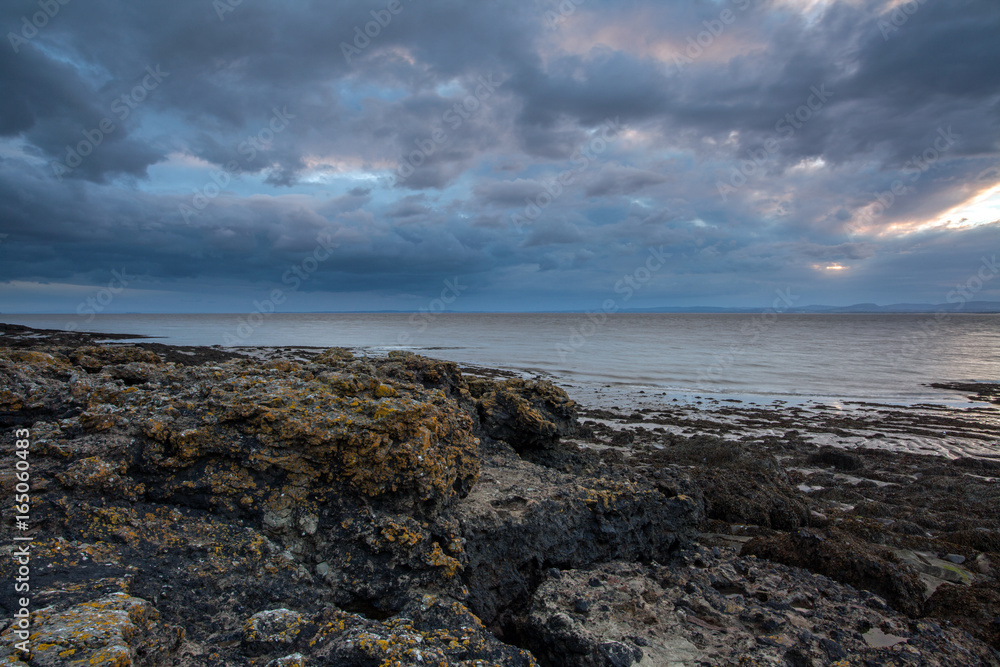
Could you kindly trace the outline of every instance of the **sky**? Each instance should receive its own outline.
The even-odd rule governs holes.
[[[995,256],[1000,247],[1000,8],[996,0],[542,0],[463,2],[455,0],[193,0],[113,2],[106,0],[5,0],[0,13],[0,313],[79,312],[86,302],[104,312],[195,312],[417,310],[435,304],[459,311],[517,311],[706,306],[770,307],[778,294],[792,294],[796,304],[943,303],[958,289],[975,300],[1000,300]]]

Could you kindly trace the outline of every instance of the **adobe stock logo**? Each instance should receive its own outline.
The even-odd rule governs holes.
[[[77,305],[76,312],[78,316],[86,318],[86,323],[91,323],[97,314],[102,313],[129,285],[132,281],[136,280],[137,276],[128,274],[124,266],[120,272],[116,270],[111,270],[111,278],[103,288],[96,292],[94,296],[89,297]],[[76,322],[68,322],[64,328],[68,331],[77,331],[79,327]]]
[[[201,188],[196,189],[190,200],[190,204],[180,203],[178,209],[185,223],[190,224],[194,217],[209,206],[210,202],[221,195],[234,178],[243,175],[244,167],[237,160],[230,160],[223,169],[210,175],[210,179]],[[289,113],[287,107],[280,109],[273,107],[271,117],[267,124],[256,133],[249,136],[237,146],[237,152],[244,157],[244,163],[249,166],[258,155],[268,149],[277,135],[285,131],[296,115]]]
[[[38,35],[40,30],[47,26],[52,19],[60,12],[62,6],[68,5],[71,0],[37,0],[41,11],[34,13],[29,20],[28,16],[23,16],[21,20],[22,24],[20,34],[10,31],[7,36],[15,54],[19,53],[21,47]]]
[[[66,145],[64,161],[54,160],[50,165],[54,174],[60,181],[74,170],[82,165],[87,157],[94,153],[97,148],[104,143],[105,139],[117,131],[117,126],[111,117],[103,117],[96,126],[88,130],[81,130],[82,139],[74,145]],[[119,121],[124,123],[138,106],[147,99],[150,93],[158,88],[165,78],[170,77],[170,72],[163,71],[159,65],[146,67],[145,76],[130,91],[115,98],[109,109],[118,117]]]
[[[383,29],[387,28],[392,22],[394,17],[402,12],[404,8],[400,0],[390,0],[385,8],[380,10],[371,10],[370,14],[374,20],[366,22],[363,28],[359,25],[354,28],[353,46],[349,42],[342,41],[339,46],[347,63],[352,64],[353,58],[361,55],[363,51],[371,45],[372,41],[380,35]]]
[[[478,84],[474,92],[466,96],[445,111],[441,118],[442,123],[447,123],[447,128],[442,125],[434,129],[429,135],[422,139],[418,138],[414,140],[415,149],[410,151],[404,158],[396,171],[396,182],[402,183],[411,176],[423,165],[442,147],[446,146],[451,141],[451,132],[456,132],[466,122],[484,108],[487,102],[505,81],[491,73],[485,76],[479,76],[476,81]]]
[[[745,157],[738,166],[731,169],[727,183],[721,180],[716,180],[716,187],[722,202],[727,202],[729,196],[744,186],[753,177],[763,172],[765,165],[781,150],[781,142],[792,138],[804,125],[824,108],[834,93],[827,88],[825,83],[818,86],[811,86],[809,95],[804,102],[791,112],[787,113],[774,124],[775,134],[765,139],[760,147],[748,149]]]

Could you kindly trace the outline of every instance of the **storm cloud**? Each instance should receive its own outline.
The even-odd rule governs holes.
[[[453,307],[458,310],[567,310],[599,307],[616,281],[642,264],[650,248],[665,249],[669,259],[632,306],[767,306],[775,290],[794,286],[804,303],[937,302],[1000,248],[1000,9],[994,0],[707,0],[695,3],[530,0],[468,3],[455,0],[277,1],[193,0],[150,2],[11,0],[0,12],[0,310],[71,311],[81,289],[106,284],[110,271],[131,271],[130,289],[150,294],[142,309],[169,311],[206,307],[242,310],[253,294],[280,284],[285,271],[321,246],[331,254],[300,288],[308,309],[414,309],[458,275],[469,287]],[[976,298],[1000,300],[1000,284],[990,284]]]

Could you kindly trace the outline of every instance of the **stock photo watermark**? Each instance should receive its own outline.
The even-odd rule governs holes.
[[[91,323],[97,315],[103,312],[128,286],[137,276],[128,274],[124,266],[120,272],[116,270],[111,271],[111,278],[106,285],[93,295],[80,302],[75,311],[78,316],[85,319],[85,323]],[[68,331],[77,331],[79,327],[75,321],[69,321],[64,328]]]
[[[242,5],[244,0],[213,0],[212,6],[215,11],[220,22],[224,22],[227,14],[234,12],[238,7]]]
[[[585,312],[586,321],[571,327],[566,343],[557,343],[555,348],[560,360],[564,361],[586,345],[587,341],[599,331],[607,322],[609,316],[618,312],[630,301],[635,294],[651,282],[655,274],[663,268],[671,254],[666,252],[662,245],[657,248],[649,248],[645,262],[616,282],[613,288],[614,293],[620,295],[620,298],[609,298],[604,300],[599,310]]]
[[[546,209],[565,192],[565,188],[572,184],[576,178],[590,167],[600,155],[606,151],[613,137],[621,128],[620,117],[607,119],[600,129],[600,134],[592,138],[572,159],[578,166],[562,171],[552,179],[541,183],[542,191],[533,197],[525,197],[526,205],[522,211],[511,214],[510,222],[518,232],[522,232],[525,226],[538,220]]]
[[[956,143],[959,137],[950,126],[946,129],[938,127],[936,139],[921,154],[915,155],[904,165],[903,174],[910,183],[916,182]],[[877,217],[883,214],[896,203],[897,199],[910,191],[901,177],[892,182],[889,189],[874,195],[874,201],[861,208],[860,218],[853,221],[847,228],[847,235],[850,240],[854,240],[858,234]]]
[[[893,34],[901,29],[913,15],[917,13],[922,5],[926,4],[929,0],[909,0],[906,2],[897,6],[889,13],[888,18],[881,18],[877,25],[884,41],[888,41]]]
[[[63,161],[52,161],[51,166],[54,174],[60,181],[83,163],[118,127],[110,116],[105,116],[94,128],[82,130],[83,139],[75,145],[66,145],[66,155]],[[158,88],[165,78],[170,76],[169,72],[162,71],[160,65],[147,67],[145,76],[128,92],[116,98],[110,106],[111,112],[115,114],[120,122],[127,120],[134,110],[147,99],[150,93]]]
[[[31,16],[23,15],[21,21],[21,30],[17,33],[10,31],[7,36],[15,54],[19,53],[22,46],[28,43],[58,15],[62,7],[69,4],[72,0],[38,0],[37,4],[41,11],[35,12]]]
[[[450,131],[441,126],[434,129],[428,137],[414,140],[415,149],[408,153],[396,171],[396,182],[402,183],[411,176],[432,156],[441,148],[447,145],[451,139],[451,132],[455,132],[482,109],[498,88],[504,83],[504,79],[494,79],[494,73],[477,78],[477,86],[474,91],[445,111],[442,116],[442,123],[446,123]]]
[[[717,18],[704,20],[701,25],[705,28],[693,36],[688,37],[685,48],[683,52],[674,54],[673,61],[678,71],[682,71],[687,66],[693,63],[708,51],[718,38],[726,31],[727,27],[735,23],[738,15],[727,7],[720,12]],[[741,13],[749,8],[752,0],[730,0]]]
[[[792,307],[799,297],[791,293],[791,288],[787,288],[783,291],[776,290],[776,297],[773,301],[770,308],[755,316],[748,322],[743,324],[740,329],[740,334],[743,338],[741,342],[731,345],[727,352],[715,355],[712,365],[699,371],[698,382],[717,382],[721,377],[722,373],[733,366],[738,358],[744,354],[748,348],[756,344],[762,335],[776,323],[779,314],[786,312]]]
[[[230,184],[233,178],[242,175],[244,168],[238,160],[230,160],[223,169],[212,173],[208,182],[200,188],[196,189],[190,200],[190,204],[180,203],[178,208],[185,222],[189,224],[198,212],[204,211],[214,199],[221,195],[224,188]],[[249,164],[262,152],[268,150],[275,136],[285,131],[291,122],[296,116],[288,112],[287,107],[280,109],[273,107],[271,117],[267,125],[255,134],[249,136],[237,146],[237,152],[244,158],[243,163]]]
[[[468,286],[460,284],[460,278],[456,276],[453,280],[446,280],[439,296],[431,301],[427,306],[421,308],[409,317],[408,322],[413,328],[413,335],[408,332],[400,333],[396,340],[399,345],[409,345],[413,340],[413,336],[424,332],[436,318],[446,312],[448,306],[457,301]]]
[[[30,655],[31,621],[31,598],[26,594],[30,593],[31,569],[31,543],[35,537],[24,534],[30,529],[31,491],[30,457],[31,441],[31,429],[20,428],[15,431],[14,470],[14,527],[20,534],[15,534],[13,538],[15,545],[11,552],[13,563],[14,582],[13,591],[16,595],[11,598],[15,610],[11,626],[13,635],[18,641],[13,643],[14,648],[26,657]]]
[[[548,10],[544,12],[543,19],[547,28],[552,31],[556,30],[571,16],[575,14],[578,7],[584,4],[587,0],[561,0],[555,10]]]
[[[980,266],[966,280],[956,284],[954,289],[947,294],[946,301],[956,306],[954,310],[940,310],[922,322],[916,330],[904,339],[898,353],[889,357],[891,366],[896,367],[909,363],[924,352],[934,338],[944,333],[945,325],[951,322],[953,315],[963,310],[967,303],[974,300],[975,295],[982,291],[990,281],[1000,274],[996,255],[989,257],[982,256]]]
[[[328,234],[317,235],[317,245],[312,252],[287,270],[282,276],[281,282],[288,289],[278,288],[272,289],[263,300],[252,301],[253,310],[244,317],[238,318],[232,332],[223,332],[223,345],[228,346],[240,345],[250,338],[266,321],[271,316],[277,312],[279,306],[287,300],[287,293],[297,291],[319,268],[321,264],[328,260],[338,246]]]
[[[717,180],[716,187],[723,203],[728,202],[728,196],[744,186],[771,159],[780,151],[782,141],[790,139],[811,119],[823,109],[828,101],[835,94],[826,88],[826,84],[821,84],[818,88],[814,85],[810,89],[810,94],[804,103],[791,112],[787,113],[775,123],[775,132],[777,136],[768,137],[759,148],[747,150],[747,157],[738,167],[731,170],[728,183]]]
[[[363,26],[359,25],[355,26],[352,43],[341,41],[339,46],[347,63],[352,65],[352,59],[361,55],[382,32],[386,28],[392,23],[394,17],[400,14],[404,8],[401,0],[389,0],[385,8],[377,10],[371,10],[370,14],[374,20],[366,22]]]

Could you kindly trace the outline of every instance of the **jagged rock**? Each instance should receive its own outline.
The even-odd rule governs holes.
[[[243,626],[242,633],[243,641],[248,644],[293,644],[301,630],[303,619],[302,614],[283,608],[259,612],[250,617]]]
[[[1000,651],[1000,586],[994,581],[974,582],[971,586],[944,584],[937,588],[928,600],[925,612],[929,616],[948,619],[974,636]]]
[[[184,635],[182,628],[161,624],[157,610],[148,602],[120,592],[64,609],[45,608],[31,613],[30,665],[41,667],[81,667],[93,665],[105,665],[109,667],[136,667],[159,664],[160,658],[176,649]],[[14,648],[18,640],[14,635],[14,628],[9,628],[0,637],[0,655],[19,657]]]
[[[392,351],[382,369],[387,376],[408,381],[429,388],[439,389],[465,407],[476,423],[477,434],[488,440],[506,442],[518,452],[552,444],[562,437],[572,435],[576,430],[576,405],[563,390],[550,382],[516,378],[501,380],[463,375],[457,364],[432,360],[406,352]]]
[[[98,371],[106,366],[112,366],[127,367],[131,364],[136,363],[159,365],[163,363],[160,357],[154,352],[138,347],[127,345],[121,346],[85,346],[77,348],[68,355],[73,364],[80,366],[91,372]]]
[[[777,529],[793,529],[809,523],[809,511],[798,492],[790,484],[785,470],[772,455],[745,452],[739,444],[707,436],[701,436],[675,444],[663,450],[644,454],[640,459],[662,468],[675,463],[697,466],[692,475],[705,498],[707,518],[734,524],[748,524]]]
[[[543,664],[571,667],[735,665],[739,664],[828,665],[850,657],[850,664],[996,665],[1000,656],[955,628],[946,629],[930,621],[912,620],[891,610],[882,599],[802,570],[736,556],[733,551],[698,548],[684,552],[670,564],[609,563],[590,569],[564,570],[543,582],[533,594],[529,611],[518,626],[521,642],[529,647]],[[879,633],[900,637],[902,641],[890,646],[876,646],[868,639]],[[575,609],[581,595],[589,602],[586,614]]]
[[[515,458],[497,458],[487,463],[479,483],[453,510],[465,542],[464,579],[470,590],[470,605],[489,623],[504,622],[499,611],[525,600],[546,569],[579,567],[606,560],[666,560],[674,549],[690,541],[702,516],[702,505],[694,498],[682,494],[668,496],[650,482],[572,476]]]
[[[788,565],[804,568],[827,576],[837,581],[875,592],[883,596],[899,611],[913,617],[919,616],[923,607],[924,589],[917,574],[887,549],[874,547],[834,529],[829,529],[822,534],[803,530],[798,532],[756,537],[743,546],[741,554],[752,555]]]
[[[11,415],[34,409],[32,467],[50,485],[37,487],[31,516],[39,532],[33,556],[42,597],[57,605],[88,604],[114,590],[149,599],[171,623],[184,623],[189,635],[178,660],[237,665],[244,655],[279,659],[295,650],[312,659],[300,637],[313,633],[312,619],[339,606],[384,617],[409,607],[417,590],[443,590],[492,617],[527,595],[525,589],[509,595],[506,585],[534,586],[539,562],[586,564],[608,557],[661,558],[692,534],[700,506],[694,500],[669,496],[636,481],[573,476],[520,460],[504,439],[520,446],[550,445],[572,426],[575,410],[565,393],[546,382],[472,380],[477,396],[456,365],[399,354],[383,359],[355,358],[348,350],[329,350],[310,359],[236,359],[181,365],[143,348],[91,346],[47,351],[0,350],[0,382]],[[489,489],[476,484],[484,461],[494,471],[514,469],[524,488]],[[269,629],[278,608],[303,616],[298,638]],[[516,492],[531,506],[519,519],[501,506]],[[0,475],[0,492],[12,493],[15,477]],[[488,633],[480,629],[469,635],[485,647]],[[497,642],[483,656],[512,651]],[[488,458],[479,450],[480,439],[492,443]],[[510,558],[510,566],[490,564],[493,558]],[[10,574],[11,562],[3,561],[0,574]]]
[[[809,463],[814,465],[831,466],[838,470],[845,471],[849,471],[858,470],[864,466],[859,456],[843,449],[832,447],[822,447],[819,451],[808,459]]]
[[[487,631],[479,619],[460,603],[436,596],[426,595],[412,601],[396,615],[384,621],[376,621],[338,611],[317,622],[318,631],[308,640],[312,650],[309,660],[318,664],[334,664],[340,667],[368,667],[372,665],[389,665],[409,667],[444,664],[465,667],[537,667],[537,663],[527,651],[503,644]]]
[[[571,401],[565,391],[546,381],[531,381],[520,379],[512,379],[500,382],[477,379],[469,384],[470,393],[475,399],[481,427],[489,438],[506,441],[518,452],[554,443],[560,437],[572,435],[575,431],[575,403]]]
[[[788,603],[819,606],[812,585],[855,618],[857,600],[880,613],[856,633],[907,638],[891,650],[966,651],[965,659],[939,664],[973,664],[983,646],[947,631],[927,640],[930,626],[902,626],[880,599],[789,568],[717,553],[685,555],[705,512],[700,485],[713,515],[769,528],[798,526],[809,509],[774,458],[711,438],[674,442],[659,452],[589,451],[558,440],[575,429],[576,407],[562,391],[545,382],[468,377],[456,365],[396,352],[385,358],[356,357],[349,351],[256,350],[252,359],[208,349],[185,350],[145,343],[140,346],[81,345],[65,335],[46,346],[16,338],[0,351],[0,440],[6,446],[18,425],[31,426],[32,609],[55,618],[128,597],[140,617],[101,646],[136,665],[183,667],[338,665],[535,665],[529,652],[500,642],[482,623],[511,643],[529,639],[547,665],[565,664],[530,631],[536,611],[546,627],[570,619],[573,631],[544,635],[558,646],[576,644],[594,664],[652,664],[663,646],[704,648],[703,638],[720,626],[689,605],[716,599],[697,573],[706,570],[723,582],[721,559],[733,564],[723,574],[749,592],[755,616],[738,621],[748,654],[791,662],[839,659],[862,646],[828,628],[790,648],[773,639],[770,622],[786,612],[760,599],[790,582],[807,592]],[[624,600],[637,579],[650,579],[666,596],[687,595],[688,602],[674,606],[693,633],[655,637]],[[597,599],[613,559],[632,561],[624,590],[621,609]],[[958,547],[961,535],[982,527],[949,520],[956,543],[941,551],[975,559],[977,571],[990,571],[989,560]],[[550,581],[566,579],[559,610],[547,611]],[[17,477],[0,470],[0,494],[11,498]],[[882,525],[860,516],[850,529],[876,531]],[[11,532],[11,506],[0,506],[0,525]],[[0,606],[9,616],[13,608],[10,590],[0,591]],[[13,560],[0,558],[0,578],[11,580]],[[845,529],[846,515],[833,511],[828,520]],[[959,604],[940,604],[940,610],[957,618]],[[692,574],[680,576],[676,562],[693,564]],[[942,473],[939,488],[961,488]],[[640,448],[650,434],[636,432],[635,447]],[[604,628],[608,611],[623,616]],[[624,635],[613,628],[637,626]]]

